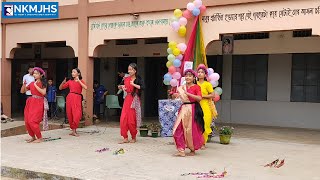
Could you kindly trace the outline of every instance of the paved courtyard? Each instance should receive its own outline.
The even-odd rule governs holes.
[[[196,156],[181,158],[172,156],[175,152],[175,146],[171,144],[173,138],[146,138],[138,137],[138,143],[121,145],[117,144],[121,139],[119,135],[119,128],[113,128],[101,126],[92,126],[80,130],[80,138],[68,136],[68,129],[62,129],[43,132],[44,137],[59,138],[63,139],[36,144],[28,144],[23,141],[29,136],[22,135],[7,137],[1,139],[2,166],[15,168],[82,179],[124,179],[128,180],[135,179],[176,179],[180,180],[197,179],[196,176],[180,176],[184,173],[215,171],[221,173],[225,168],[228,173],[224,179],[241,180],[290,180],[320,180],[320,175],[317,171],[320,167],[320,132],[316,131],[285,129],[273,129],[266,127],[237,127],[236,132],[229,145],[222,145],[218,143],[218,137],[214,137],[214,142],[208,144],[208,149],[199,151]],[[278,169],[261,166],[272,161],[277,158],[285,159],[285,165]],[[113,151],[123,147],[125,154],[113,155]],[[111,150],[100,153],[94,151],[107,147]]]

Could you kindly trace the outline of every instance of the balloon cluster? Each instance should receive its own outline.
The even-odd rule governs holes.
[[[174,14],[173,21],[171,25],[173,30],[176,32],[178,32],[179,36],[184,37],[185,37],[186,33],[186,27],[188,20],[189,19],[193,17],[191,16],[198,16],[206,11],[206,7],[202,4],[202,0],[196,0],[187,4],[187,8],[186,10],[182,12],[183,11],[179,9],[175,9],[174,12]]]
[[[208,75],[207,79],[212,85],[214,89],[214,93],[215,95],[213,99],[216,102],[220,100],[220,97],[223,91],[222,92],[222,88],[218,87],[219,83],[220,76],[217,72],[216,74],[212,68],[208,68],[207,71],[208,71]]]
[[[181,69],[183,69],[183,67],[181,67],[182,63],[183,55],[187,48],[187,45],[184,43],[179,43],[179,44],[173,41],[172,41],[170,42],[169,42],[167,51],[168,55],[167,57],[168,61],[167,61],[166,65],[168,69],[168,73],[165,74],[163,78],[164,78],[163,83],[166,85],[170,85],[173,87],[175,87],[179,85],[179,81],[181,77]],[[174,9],[174,14],[173,21],[171,25],[173,30],[178,33],[180,37],[185,37],[187,29],[186,28],[186,24],[187,26],[188,19],[192,18],[192,16],[198,16],[202,13],[205,12],[206,8],[203,4],[202,6],[202,0],[194,0],[194,1],[187,4],[187,9],[183,12],[179,9]]]
[[[167,51],[168,55],[167,57],[168,61],[167,61],[166,65],[168,69],[168,73],[164,75],[164,79],[163,81],[165,85],[171,85],[172,87],[176,87],[178,84],[178,80],[181,78],[180,69],[182,63],[181,61],[183,57],[183,55],[187,47],[185,43],[181,43],[177,44],[176,42],[172,41],[170,42],[169,42]]]

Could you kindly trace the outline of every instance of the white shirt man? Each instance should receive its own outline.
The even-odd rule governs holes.
[[[30,66],[28,70],[29,73],[23,76],[23,83],[27,83],[26,84],[27,87],[30,83],[35,81],[34,77],[33,76],[33,67]],[[28,96],[31,96],[32,95],[30,90],[29,90],[24,93]]]

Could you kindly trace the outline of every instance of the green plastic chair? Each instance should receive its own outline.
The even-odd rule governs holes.
[[[107,94],[106,99],[105,109],[121,109],[123,108],[119,105],[118,96],[114,95],[108,95]]]
[[[65,106],[66,106],[65,102],[65,98],[62,96],[56,96],[57,107],[56,107],[59,113],[60,112],[65,112]]]

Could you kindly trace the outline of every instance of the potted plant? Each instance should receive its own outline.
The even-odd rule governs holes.
[[[140,135],[142,137],[147,137],[148,135],[148,130],[149,132],[148,127],[146,124],[142,124],[144,125],[141,125],[139,129]]]
[[[156,136],[157,138],[161,129],[161,126],[159,124],[155,123],[152,123],[148,126],[150,127],[148,127],[152,134],[152,137],[156,138]]]
[[[231,137],[233,133],[233,130],[234,128],[230,126],[224,126],[220,128],[219,131],[220,143],[223,144],[229,144],[230,142]]]
[[[211,127],[212,131],[208,136],[207,144],[209,142],[211,142],[212,137],[215,136],[216,133],[214,132],[217,132],[217,127],[213,125]]]

